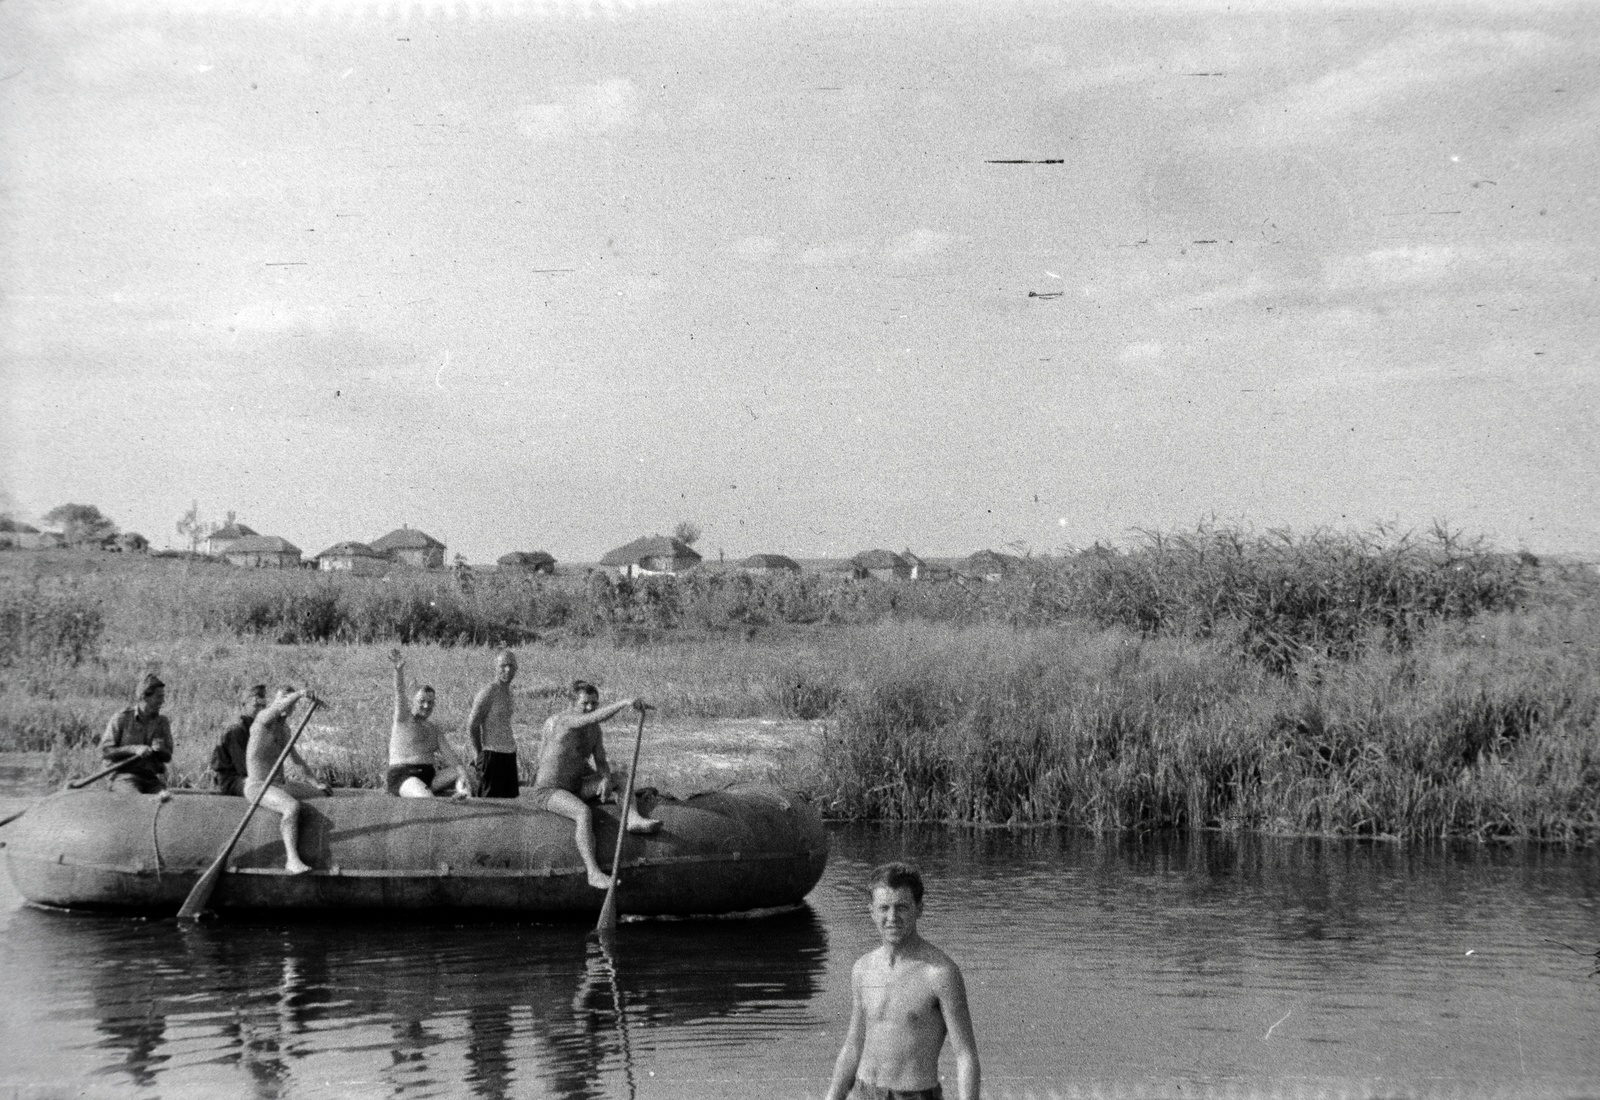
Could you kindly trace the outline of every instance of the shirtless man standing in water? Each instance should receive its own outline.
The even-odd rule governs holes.
[[[396,647],[389,655],[394,668],[394,715],[389,750],[389,766],[386,778],[386,788],[390,794],[410,798],[431,798],[436,775],[435,756],[441,757],[455,771],[455,798],[464,799],[469,793],[465,767],[447,740],[430,720],[435,704],[435,693],[429,685],[419,688],[412,699],[407,698],[404,652]]]
[[[583,798],[599,796],[626,783],[626,777],[613,772],[607,762],[600,723],[631,707],[642,714],[649,706],[639,699],[626,699],[600,708],[598,688],[581,679],[573,683],[569,710],[552,716],[545,723],[534,787],[527,798],[538,808],[565,816],[575,822],[577,846],[592,887],[603,890],[610,886],[610,878],[598,866],[590,809]],[[629,833],[650,834],[661,828],[661,821],[641,816],[633,804],[623,810]]]
[[[958,1100],[978,1100],[981,1070],[960,968],[947,955],[917,934],[916,925],[922,911],[923,884],[918,870],[900,862],[877,868],[871,880],[870,912],[882,945],[859,959],[852,971],[853,1010],[845,1040],[837,1061],[826,1100],[944,1100],[938,1077],[939,1053],[947,1035],[956,1057]]]

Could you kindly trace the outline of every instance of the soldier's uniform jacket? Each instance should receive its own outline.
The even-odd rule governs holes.
[[[120,758],[115,749],[149,744],[154,750],[152,754],[122,769],[119,774],[128,777],[140,791],[163,789],[166,763],[173,755],[173,741],[168,718],[164,715],[141,716],[135,706],[129,706],[112,716],[100,741],[101,755],[110,762]]]

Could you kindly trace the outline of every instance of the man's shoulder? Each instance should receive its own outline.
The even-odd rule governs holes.
[[[957,963],[943,950],[924,940],[919,948],[918,959],[926,968],[928,976],[937,985],[954,979],[961,980],[961,970]]]

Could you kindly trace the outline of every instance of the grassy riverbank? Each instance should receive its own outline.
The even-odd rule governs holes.
[[[662,706],[642,781],[671,789],[763,776],[808,789],[837,817],[1066,824],[1096,829],[1213,828],[1410,838],[1538,839],[1579,846],[1600,842],[1600,604],[1593,578],[1443,539],[1426,544],[1343,537],[1247,539],[1236,532],[1205,531],[1121,553],[1103,550],[1035,563],[1000,585],[848,584],[825,576],[762,582],[739,577],[620,587],[591,578],[415,577],[386,582],[244,572],[207,564],[4,555],[0,562],[0,613],[11,626],[0,697],[0,749],[49,751],[58,774],[90,768],[94,736],[146,667],[168,680],[180,782],[199,781],[212,738],[245,683],[312,684],[334,703],[308,730],[308,757],[328,779],[370,786],[381,772],[390,704],[385,648],[397,637],[414,639],[414,673],[439,689],[443,720],[459,724],[492,659],[473,632],[519,631],[518,715],[531,742],[563,683],[578,675]],[[713,719],[786,719],[739,758],[721,744],[713,767],[693,731]],[[480,626],[429,635],[432,621]],[[723,727],[726,741],[750,740],[747,726]]]

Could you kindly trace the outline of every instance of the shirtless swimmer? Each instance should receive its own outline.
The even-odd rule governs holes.
[[[880,935],[881,946],[858,959],[852,971],[853,1008],[847,1034],[836,1063],[826,1100],[943,1100],[938,1074],[939,1053],[947,1036],[955,1053],[958,1100],[978,1100],[980,1083],[980,1066],[962,973],[946,954],[918,934],[917,923],[922,911],[923,884],[918,870],[900,862],[877,868],[871,880],[870,915]]]

